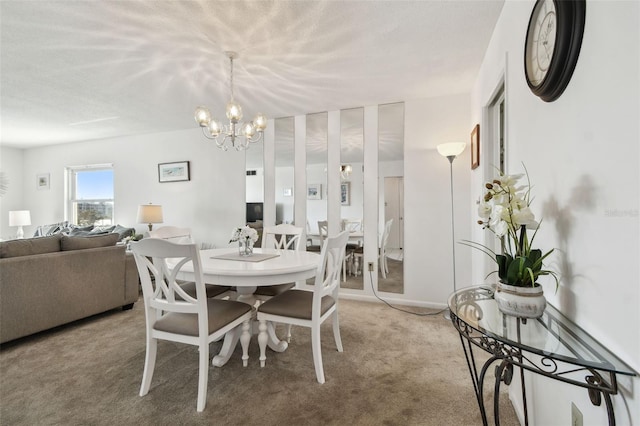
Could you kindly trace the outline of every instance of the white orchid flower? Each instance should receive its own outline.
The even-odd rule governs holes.
[[[490,215],[492,211],[492,206],[488,203],[484,202],[480,202],[478,208],[478,214],[480,218],[484,220],[489,219]]]
[[[532,229],[537,229],[538,225],[535,219],[535,215],[533,213],[530,208],[526,207],[522,209],[514,210],[512,214],[512,220],[515,226],[519,227],[523,225],[527,226],[527,228]]]

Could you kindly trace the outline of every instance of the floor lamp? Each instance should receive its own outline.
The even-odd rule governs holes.
[[[437,148],[439,154],[447,158],[450,164],[450,180],[451,202],[451,220],[452,242],[452,253],[453,275],[453,291],[457,291],[456,284],[455,249],[455,231],[453,185],[453,174],[452,165],[455,158],[463,152],[467,144],[463,142],[453,142],[451,143],[446,143],[438,145]],[[449,310],[447,309],[444,315],[446,319],[451,319]]]

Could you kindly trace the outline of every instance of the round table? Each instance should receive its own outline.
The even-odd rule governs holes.
[[[256,300],[253,294],[258,286],[262,286],[304,281],[315,276],[321,258],[318,253],[302,251],[255,248],[252,256],[245,257],[239,256],[237,247],[233,248],[209,249],[200,251],[201,265],[204,283],[236,287],[238,296],[237,300],[255,306]],[[286,350],[288,343],[277,338],[273,324],[267,324],[269,339],[268,344],[271,349],[278,352]],[[213,365],[220,366],[226,363],[234,349],[237,341],[228,348],[223,347],[219,355],[213,358]],[[191,265],[184,265],[177,278],[188,280],[194,279]],[[257,327],[252,327],[253,334],[257,334]]]

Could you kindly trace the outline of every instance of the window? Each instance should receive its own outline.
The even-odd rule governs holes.
[[[92,225],[97,226],[114,224],[114,189],[113,168],[112,164],[68,167],[66,171],[68,185],[67,210],[67,221],[82,226]]]

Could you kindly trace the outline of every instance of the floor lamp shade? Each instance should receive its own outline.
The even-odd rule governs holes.
[[[439,154],[445,157],[449,157],[451,156],[455,157],[461,154],[464,150],[467,144],[463,142],[452,142],[448,143],[439,144],[437,147]]]
[[[22,210],[18,211],[9,211],[9,226],[18,226],[17,234],[17,238],[24,238],[24,232],[22,227],[25,226],[31,225],[31,219],[29,210]]]
[[[149,204],[147,205],[141,205],[138,207],[137,218],[137,223],[147,223],[151,232],[153,223],[163,223],[162,205],[155,205]]]

